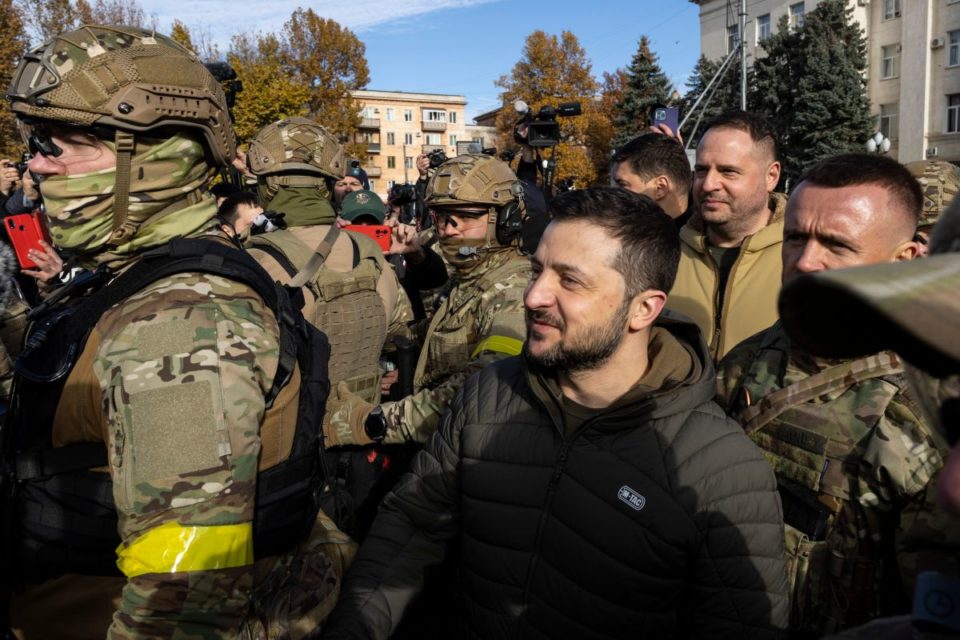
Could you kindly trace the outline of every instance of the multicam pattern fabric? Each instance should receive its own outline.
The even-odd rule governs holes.
[[[523,302],[523,293],[531,276],[529,260],[511,248],[488,253],[483,264],[468,275],[455,276],[447,297],[436,312],[428,329],[417,367],[414,383],[416,392],[403,400],[382,404],[388,425],[385,442],[425,441],[439,426],[441,416],[455,393],[470,375],[490,363],[508,356],[518,354],[526,333]]]
[[[147,247],[160,246],[175,237],[189,236],[211,225],[216,213],[212,196],[208,192],[200,196],[198,190],[213,177],[213,169],[204,161],[204,147],[189,135],[177,134],[163,141],[142,141],[132,162],[127,220],[137,225],[137,231],[132,238],[96,257],[95,262],[109,262],[135,253]],[[113,233],[113,195],[116,179],[116,170],[111,168],[81,175],[50,176],[40,184],[52,239],[58,247],[89,253],[101,249]],[[198,194],[192,203],[184,197],[192,193]]]
[[[960,168],[950,162],[930,160],[909,163],[904,166],[915,176],[922,188],[924,200],[921,215],[917,225],[920,229],[931,227],[935,224],[960,190]]]
[[[839,372],[834,383],[806,402],[795,404],[805,391],[804,381],[842,362],[819,360],[794,348],[779,323],[735,347],[721,362],[718,371],[718,400],[735,419],[780,389],[793,388],[797,395],[781,399],[780,415],[749,434],[775,469],[783,498],[792,589],[791,627],[818,635],[833,632],[906,608],[914,580],[922,570],[956,564],[960,524],[932,509],[933,478],[943,463],[943,455],[912,396],[898,360],[891,355],[891,373],[856,382]]]
[[[315,122],[306,118],[295,117],[277,121],[261,129],[250,144],[247,154],[249,167],[254,174],[260,176],[278,173],[282,171],[291,171],[335,178],[343,177],[345,167],[343,147],[327,129]]]

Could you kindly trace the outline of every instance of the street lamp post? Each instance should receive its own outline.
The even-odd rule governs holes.
[[[890,151],[891,141],[883,133],[878,131],[874,136],[867,140],[865,146],[867,151],[871,153],[885,154]]]

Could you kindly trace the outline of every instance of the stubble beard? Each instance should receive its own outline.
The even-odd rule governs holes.
[[[609,322],[599,326],[584,327],[581,332],[584,337],[568,340],[566,345],[562,339],[543,353],[536,355],[530,352],[529,343],[532,331],[531,324],[534,319],[544,322],[558,328],[562,335],[565,325],[561,319],[542,312],[526,310],[527,343],[524,349],[524,355],[529,365],[536,370],[550,369],[568,375],[598,369],[608,362],[623,340],[625,333],[625,327],[629,314],[629,301],[626,297]]]

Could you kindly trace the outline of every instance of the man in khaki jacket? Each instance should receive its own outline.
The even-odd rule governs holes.
[[[777,157],[777,138],[768,123],[761,116],[741,111],[729,111],[711,121],[697,148],[693,193],[699,210],[681,231],[681,257],[677,279],[669,297],[668,308],[689,315],[702,331],[714,358],[719,359],[736,344],[776,321],[776,302],[781,280],[781,252],[785,196],[773,192],[779,180],[781,167]]]

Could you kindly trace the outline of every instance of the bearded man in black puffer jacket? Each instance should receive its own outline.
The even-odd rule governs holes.
[[[697,326],[684,318],[661,315],[680,257],[676,227],[653,201],[618,189],[596,188],[562,194],[551,203],[553,218],[533,258],[533,276],[525,294],[528,329],[524,355],[491,365],[470,378],[454,400],[440,430],[415,461],[413,469],[389,495],[350,573],[325,638],[388,638],[423,585],[424,569],[441,561],[452,542],[459,546],[459,621],[464,638],[768,638],[780,636],[788,615],[781,509],[771,469],[739,427],[712,402],[714,369]]]

